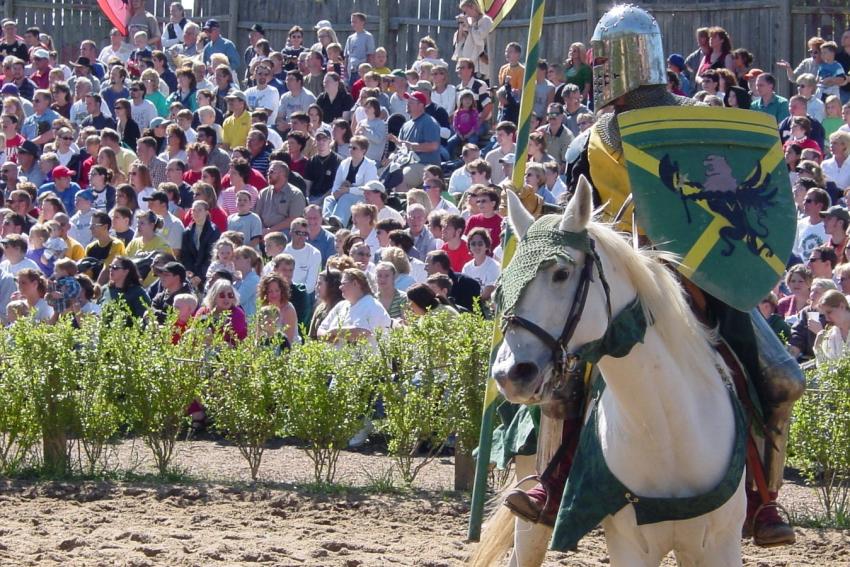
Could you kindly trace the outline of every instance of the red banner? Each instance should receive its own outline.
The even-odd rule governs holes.
[[[127,24],[130,14],[129,0],[98,0],[98,4],[110,21],[119,31],[123,35],[127,36]]]

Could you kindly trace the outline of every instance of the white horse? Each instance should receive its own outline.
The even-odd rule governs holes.
[[[605,462],[613,475],[637,496],[681,498],[702,495],[714,489],[728,472],[736,437],[735,413],[725,380],[728,369],[713,348],[713,335],[694,316],[675,275],[650,251],[635,251],[623,237],[607,226],[591,222],[592,202],[590,186],[583,177],[557,228],[567,233],[580,233],[586,229],[593,243],[611,292],[606,291],[599,268],[595,265],[578,324],[564,349],[570,352],[605,335],[609,320],[607,304],[615,317],[637,297],[650,324],[643,340],[621,359],[603,355],[597,364],[607,386],[597,403],[598,434]],[[612,566],[656,566],[673,550],[680,565],[728,567],[741,564],[741,532],[746,510],[744,473],[732,497],[712,511],[691,519],[638,524],[634,507],[630,503],[602,521]],[[509,325],[493,366],[494,376],[507,400],[517,403],[546,403],[555,371],[551,342],[519,325]],[[578,288],[586,253],[570,248],[566,249],[573,262],[561,260],[540,270],[522,293],[514,311],[515,316],[534,323],[553,339],[560,338]],[[516,540],[510,565],[518,567],[540,566],[552,528],[517,520],[502,506],[488,523],[472,564],[480,567],[495,565],[509,547],[514,532]],[[514,195],[508,191],[509,219],[521,242],[534,221]],[[528,471],[528,463],[517,463]]]

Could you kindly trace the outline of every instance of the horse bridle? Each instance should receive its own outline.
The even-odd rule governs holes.
[[[575,373],[580,367],[581,355],[576,351],[570,351],[569,345],[580,321],[585,307],[589,290],[593,281],[593,269],[595,265],[605,294],[608,323],[609,326],[612,319],[610,289],[604,274],[599,256],[595,249],[594,239],[588,238],[588,248],[586,252],[577,288],[563,329],[559,337],[555,338],[538,325],[527,319],[514,315],[507,315],[502,318],[503,332],[512,327],[517,327],[527,330],[549,347],[552,352],[555,369],[555,381],[562,381],[568,374]]]

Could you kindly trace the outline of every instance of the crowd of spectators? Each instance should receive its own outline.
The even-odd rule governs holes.
[[[486,43],[494,24],[474,0],[461,0],[453,53],[441,54],[432,37],[421,37],[417,57],[402,68],[389,68],[387,49],[376,44],[362,13],[351,13],[349,30],[336,29],[328,20],[289,29],[285,45],[271,45],[261,24],[250,27],[248,48],[241,54],[216,20],[192,22],[179,2],[171,3],[169,20],[160,25],[139,0],[131,0],[128,38],[113,29],[105,46],[84,40],[74,61],[60,62],[50,36],[37,28],[20,30],[14,20],[2,20],[0,94],[0,187],[3,195],[0,318],[6,325],[27,314],[49,323],[68,311],[77,316],[96,315],[104,304],[121,299],[135,316],[165,321],[169,310],[177,310],[181,326],[193,318],[217,318],[228,326],[227,341],[243,340],[252,325],[275,325],[290,345],[307,336],[337,342],[374,337],[379,330],[432,310],[458,312],[479,307],[487,314],[500,269],[501,237],[507,191],[513,191],[533,215],[555,210],[571,196],[564,177],[568,147],[596,118],[591,92],[592,76],[584,43],[564,45],[564,61],[537,63],[526,176],[519,187],[512,182],[519,103],[524,74],[522,46],[509,42],[492,78]],[[694,53],[668,57],[668,90],[707,104],[760,111],[775,116],[800,216],[787,280],[760,307],[800,358],[833,357],[849,345],[850,308],[841,293],[850,293],[845,192],[850,186],[850,31],[837,43],[812,37],[808,57],[795,66],[785,61],[758,63],[720,27],[697,29]],[[779,95],[772,66],[788,76],[797,92],[788,99]]]

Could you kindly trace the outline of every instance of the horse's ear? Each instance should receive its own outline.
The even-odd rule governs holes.
[[[563,216],[560,226],[560,230],[567,232],[579,232],[585,229],[591,218],[593,208],[592,197],[592,189],[588,180],[582,175],[579,179],[575,192],[568,204]]]
[[[534,217],[528,212],[515,192],[509,189],[506,190],[507,199],[508,219],[515,233],[520,240],[523,238],[534,221]]]

